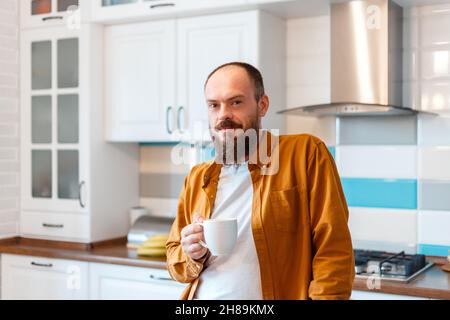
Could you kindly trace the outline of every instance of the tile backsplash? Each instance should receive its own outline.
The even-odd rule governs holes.
[[[450,247],[450,4],[405,9],[404,27],[404,105],[439,114],[398,117],[324,118],[304,118],[293,116],[287,116],[287,133],[308,133],[318,136],[327,143],[335,157],[350,210],[350,227],[355,248],[395,251],[404,250],[411,253],[417,252],[433,255],[447,255]],[[330,79],[329,16],[321,16],[289,20],[287,24],[287,107],[330,102]],[[183,177],[190,168],[176,168],[168,161],[172,146],[142,146],[141,151],[141,201],[143,205],[151,205],[158,211],[156,203],[176,211],[176,190],[181,187]],[[157,196],[155,202],[148,195]]]
[[[0,32],[0,238],[4,238],[16,235],[18,231],[19,209],[19,172],[20,168],[19,153],[19,64],[18,60],[19,56],[18,7],[19,3],[17,0],[2,0],[0,3],[0,19],[1,23]]]
[[[336,161],[342,178],[344,189],[350,208],[350,225],[355,247],[379,249],[393,249],[435,255],[447,256],[450,248],[450,176],[449,168],[450,160],[450,71],[449,63],[450,50],[450,5],[423,6],[405,10],[404,77],[404,102],[407,106],[438,114],[406,117],[343,119],[337,120],[337,129]]]

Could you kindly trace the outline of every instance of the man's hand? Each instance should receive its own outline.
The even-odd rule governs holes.
[[[185,254],[191,258],[197,260],[203,257],[208,251],[208,249],[199,244],[199,240],[205,241],[204,239],[203,226],[195,223],[202,223],[203,219],[198,213],[194,214],[193,223],[183,228],[181,232],[181,242],[182,248]]]

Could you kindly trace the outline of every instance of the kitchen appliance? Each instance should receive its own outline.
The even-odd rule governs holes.
[[[148,208],[139,206],[135,206],[135,207],[130,208],[129,213],[130,221],[130,225],[133,225],[138,218],[144,215],[149,215],[150,213],[150,212]]]
[[[375,116],[398,115],[416,115],[418,111],[405,106],[403,102],[402,83],[403,63],[402,54],[403,32],[403,8],[390,0],[358,0],[341,3],[332,3],[330,8],[331,64],[331,99],[330,103],[306,106],[301,106],[279,111],[280,114],[308,116]]]
[[[433,266],[433,262],[427,262],[425,256],[421,254],[407,254],[403,251],[399,253],[390,253],[381,251],[363,250],[354,250],[355,264],[355,272],[357,278],[361,278],[378,277],[382,280],[388,280],[406,282],[411,280],[426,270]]]
[[[169,234],[171,226],[173,222],[173,218],[151,216],[147,215],[143,215],[136,220],[130,229],[127,238],[128,241],[127,246],[129,248],[136,249],[144,242],[152,236]]]

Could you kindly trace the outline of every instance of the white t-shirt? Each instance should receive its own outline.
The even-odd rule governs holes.
[[[220,175],[216,197],[211,219],[230,218],[238,218],[238,234],[236,244],[231,255],[217,256],[211,256],[207,261],[204,269],[200,276],[199,284],[195,293],[194,299],[224,300],[228,299],[243,300],[262,300],[262,294],[259,263],[254,242],[251,225],[252,211],[253,186],[247,163],[239,166],[223,166]]]

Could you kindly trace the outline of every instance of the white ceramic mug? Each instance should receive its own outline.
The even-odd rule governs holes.
[[[202,223],[195,223],[203,226],[205,242],[201,241],[198,243],[202,246],[209,249],[212,255],[216,256],[219,255],[227,255],[232,253],[234,247],[237,239],[237,233],[238,227],[236,218],[231,219],[214,219],[206,220]]]

